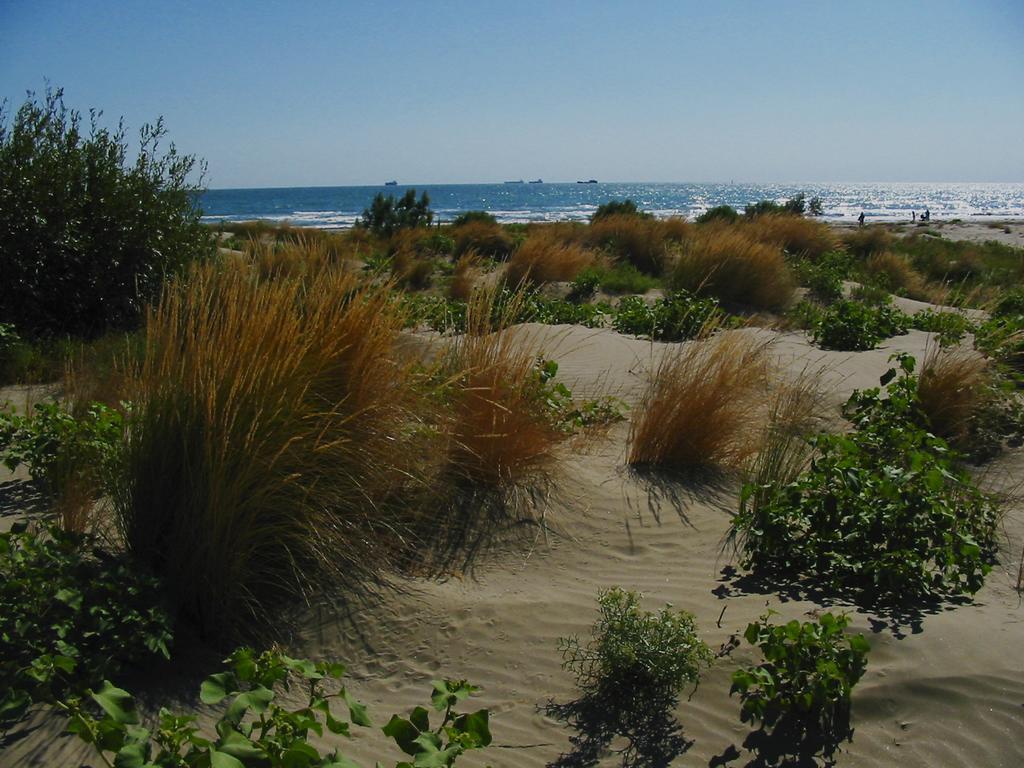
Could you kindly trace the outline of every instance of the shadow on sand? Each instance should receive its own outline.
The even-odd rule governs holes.
[[[597,692],[563,704],[550,702],[541,710],[547,715],[564,723],[578,732],[569,738],[573,748],[548,764],[548,768],[583,768],[596,765],[608,754],[618,754],[623,768],[658,768],[670,765],[674,759],[688,750],[694,743],[683,735],[682,727],[673,714],[677,701],[676,697],[651,696],[641,691]]]
[[[742,766],[746,768],[764,768],[779,766],[790,768],[813,768],[819,766],[831,766],[836,764],[836,754],[842,741],[852,741],[853,731],[849,724],[849,711],[838,714],[832,728],[826,731],[817,726],[810,726],[800,719],[788,717],[779,718],[769,726],[764,724],[745,738],[741,746],[747,751],[745,755],[734,743],[709,761],[709,768],[719,768],[725,766]]]

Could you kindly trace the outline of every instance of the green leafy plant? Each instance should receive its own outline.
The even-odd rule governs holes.
[[[31,416],[21,416],[11,411],[0,411],[0,453],[6,466],[12,471],[22,464],[27,466],[33,478],[50,494],[57,496],[70,480],[83,480],[96,489],[103,485],[118,460],[123,443],[125,424],[121,412],[100,403],[92,403],[77,417],[57,402],[36,403]]]
[[[620,200],[612,200],[606,203],[599,205],[591,217],[591,221],[597,221],[601,219],[616,216],[625,216],[645,218],[653,218],[651,214],[645,212],[638,208],[635,202],[630,199]]]
[[[101,550],[91,539],[52,528],[39,533],[30,532],[23,523],[0,535],[0,692],[0,729],[5,730],[18,721],[33,703],[53,703],[118,670],[124,665],[158,655],[167,658],[171,634],[170,619],[161,607],[159,584],[153,578],[142,575],[128,563]]]
[[[618,304],[613,322],[614,328],[621,333],[648,336],[658,341],[677,341],[694,338],[711,325],[724,319],[724,315],[717,300],[712,298],[699,298],[687,291],[675,291],[649,304],[644,299],[634,296],[625,297]]]
[[[857,301],[841,300],[836,302],[822,312],[812,330],[813,341],[823,348],[850,351],[873,349],[879,341],[892,336],[906,334],[908,319],[905,314],[890,305],[871,307]]]
[[[946,442],[926,431],[918,407],[913,357],[899,356],[899,370],[891,369],[880,379],[886,393],[877,388],[854,392],[843,411],[855,428],[849,435],[820,435],[812,439],[813,457],[810,469],[786,485],[745,485],[731,531],[743,547],[743,564],[757,572],[788,580],[795,573],[830,588],[855,590],[870,599],[893,603],[922,596],[977,592],[991,568],[998,516],[997,507],[958,465]]]
[[[730,223],[736,222],[739,218],[740,214],[733,206],[723,204],[710,208],[696,218],[696,223],[705,223],[718,220]]]
[[[824,613],[815,621],[801,622],[793,620],[783,625],[770,624],[771,611],[747,627],[744,636],[748,643],[761,649],[765,661],[757,667],[739,669],[733,673],[730,694],[740,693],[742,719],[760,721],[770,726],[787,716],[827,732],[848,720],[852,690],[865,672],[870,645],[862,634],[850,635],[843,633],[849,622],[848,616]]]
[[[615,587],[598,593],[600,617],[593,627],[591,640],[583,645],[577,636],[558,639],[558,647],[563,659],[563,668],[575,673],[579,687],[587,694],[606,693],[626,696],[635,692],[656,697],[675,697],[687,682],[697,684],[703,667],[710,664],[712,653],[706,644],[698,637],[694,617],[686,611],[674,611],[669,604],[657,614],[640,610],[641,595]]]
[[[938,334],[940,347],[949,347],[958,344],[963,338],[967,332],[973,332],[974,326],[966,317],[956,312],[945,312],[926,309],[909,317],[910,327],[920,330]]]
[[[132,695],[106,681],[98,688],[58,704],[69,717],[69,731],[94,746],[108,767],[155,766],[162,768],[358,768],[357,764],[334,751],[324,755],[309,742],[312,735],[323,736],[324,728],[336,735],[351,736],[351,726],[372,727],[367,709],[339,683],[345,672],[344,664],[293,659],[276,650],[258,654],[241,647],[226,660],[227,671],[212,675],[202,683],[200,697],[205,705],[226,707],[216,723],[215,736],[202,736],[194,715],[175,715],[162,708],[156,730],[143,728]],[[462,681],[434,681],[431,699],[435,709],[445,714],[438,728],[430,731],[427,710],[417,706],[408,719],[395,716],[383,729],[413,761],[399,761],[395,768],[446,768],[467,751],[488,746],[491,741],[488,710],[459,714],[454,708],[477,689]],[[295,678],[309,687],[305,704],[293,710],[279,702],[278,689],[290,689]],[[347,719],[332,712],[332,703],[340,699],[347,709]]]
[[[141,129],[139,150],[130,149],[122,123],[113,130],[101,127],[101,112],[92,111],[86,126],[80,114],[64,106],[62,90],[47,90],[40,100],[32,93],[11,119],[0,104],[0,239],[4,278],[0,282],[0,322],[11,323],[25,336],[96,335],[109,328],[135,326],[145,303],[155,298],[165,277],[181,272],[192,261],[214,255],[214,237],[201,223],[195,197],[202,182],[191,182],[202,167],[193,156],[179,154],[172,144],[164,153],[159,146],[167,134],[161,118]]]

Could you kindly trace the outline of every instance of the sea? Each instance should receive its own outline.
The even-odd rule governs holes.
[[[213,189],[201,194],[200,203],[206,222],[262,220],[329,229],[350,228],[378,192],[400,196],[411,188],[428,194],[435,221],[447,222],[465,210],[487,210],[503,223],[518,223],[587,220],[600,204],[613,200],[631,199],[641,208],[659,217],[682,216],[693,218],[714,205],[727,204],[742,210],[745,205],[765,199],[781,202],[800,193],[821,199],[825,221],[854,221],[862,211],[869,222],[910,221],[913,212],[930,211],[932,220],[967,220],[1024,219],[1024,183],[869,183],[841,184],[641,183],[554,183],[515,181],[485,184],[441,184],[233,189]]]

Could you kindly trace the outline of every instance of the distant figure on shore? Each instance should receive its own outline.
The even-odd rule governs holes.
[[[925,221],[929,221],[930,223],[930,210],[928,209],[927,208],[922,216],[922,220]]]
[[[916,221],[916,211],[912,211],[912,222]]]
[[[859,214],[858,218],[858,222],[860,226],[863,226],[865,218],[865,215],[863,211]]]

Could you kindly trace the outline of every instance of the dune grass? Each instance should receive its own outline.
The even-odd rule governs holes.
[[[528,340],[508,329],[521,313],[526,294],[516,292],[496,309],[497,291],[493,286],[475,290],[468,304],[466,333],[452,340],[444,360],[444,369],[450,372],[449,400],[451,409],[445,428],[449,439],[442,475],[456,486],[476,485],[499,489],[529,482],[544,474],[552,461],[554,448],[565,436],[553,422],[537,367],[537,354]]]
[[[826,224],[797,215],[770,214],[757,217],[745,224],[744,231],[757,241],[778,246],[791,255],[805,258],[815,261],[826,253],[840,249],[841,244],[833,229]]]
[[[738,469],[757,451],[758,425],[762,422],[769,369],[766,344],[744,331],[727,331],[706,339],[667,349],[653,371],[646,390],[634,412],[629,438],[628,465],[687,470],[703,468]]]
[[[585,232],[586,242],[590,247],[604,249],[615,258],[629,263],[645,274],[656,276],[663,274],[666,264],[667,243],[679,240],[689,229],[689,225],[678,220],[672,223],[634,216],[613,215],[593,221]]]
[[[696,234],[682,244],[668,277],[671,288],[689,290],[702,295],[714,296],[722,301],[762,309],[782,309],[790,303],[796,283],[779,248],[753,239],[740,228],[732,225],[702,225]]]
[[[918,379],[917,395],[920,408],[926,418],[929,429],[959,450],[964,451],[970,449],[972,430],[977,418],[991,398],[991,388],[993,377],[990,363],[982,355],[967,351],[943,349],[936,347],[929,351],[923,362]]]
[[[556,238],[537,234],[527,238],[514,252],[506,267],[505,280],[509,285],[516,286],[527,283],[537,284],[562,281],[571,281],[584,269],[595,265],[598,260],[598,254],[578,244],[559,242]]]
[[[514,246],[512,239],[506,231],[498,224],[477,220],[473,220],[452,229],[452,233],[455,243],[454,252],[456,256],[461,256],[472,250],[483,256],[503,261],[509,258]]]
[[[461,256],[456,262],[448,288],[449,298],[467,302],[480,276],[482,259],[476,252],[470,251]]]
[[[891,249],[895,239],[892,233],[885,227],[878,225],[862,227],[844,232],[841,238],[846,250],[855,256],[862,258],[866,258],[874,253],[879,253]]]
[[[143,360],[126,370],[124,394],[133,404],[123,477],[114,495],[115,519],[126,547],[162,577],[179,612],[210,634],[233,635],[249,620],[263,620],[383,565],[390,537],[400,536],[401,523],[384,512],[381,502],[401,479],[404,448],[397,439],[408,427],[405,369],[393,361],[393,344],[402,322],[386,289],[361,286],[351,274],[331,268],[267,281],[256,269],[233,265],[198,269],[187,278],[169,283],[159,304],[147,312]]]
[[[907,259],[890,251],[883,251],[871,254],[864,263],[864,270],[873,283],[893,293],[899,293],[915,299],[928,300],[931,296],[923,276],[917,272]]]

